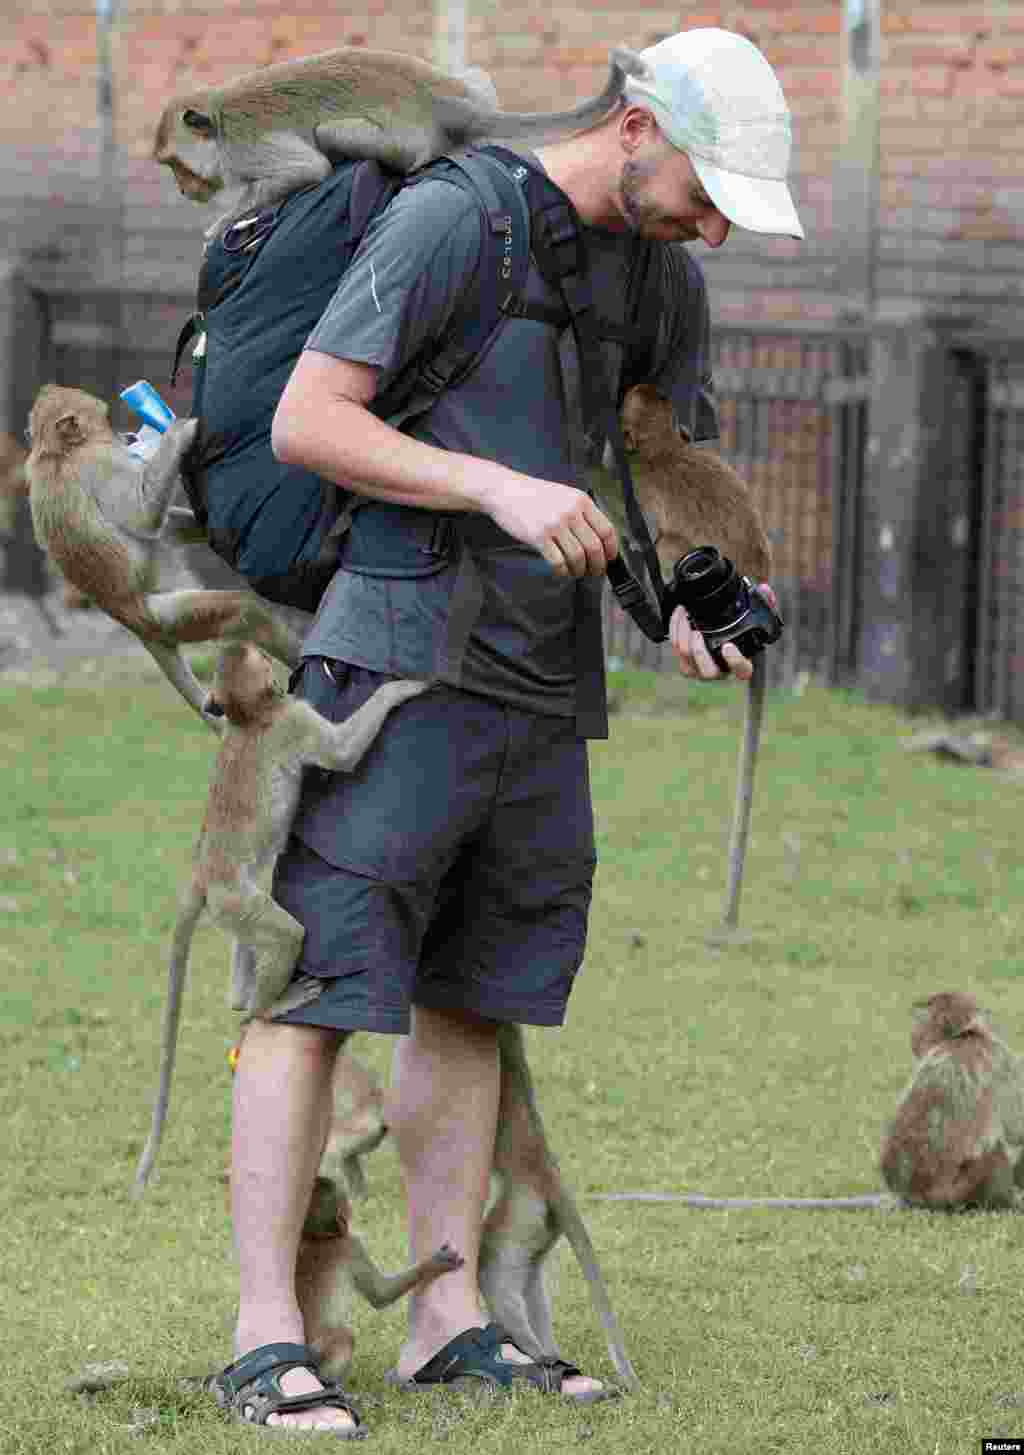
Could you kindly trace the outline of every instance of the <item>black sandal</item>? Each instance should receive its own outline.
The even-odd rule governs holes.
[[[368,1434],[357,1412],[339,1384],[324,1381],[324,1390],[298,1395],[286,1395],[281,1388],[280,1377],[291,1369],[300,1368],[310,1371],[319,1379],[319,1360],[314,1350],[308,1346],[289,1343],[280,1343],[258,1347],[231,1363],[219,1374],[210,1377],[205,1386],[222,1408],[232,1411],[241,1423],[266,1427],[269,1416],[275,1413],[295,1412],[324,1406],[341,1410],[351,1415],[355,1423],[352,1427],[310,1428],[309,1434],[330,1434],[347,1439],[363,1439]],[[282,1424],[268,1428],[292,1434],[304,1432]]]
[[[507,1361],[500,1356],[501,1344],[514,1344],[499,1324],[491,1323],[485,1328],[471,1327],[455,1337],[408,1379],[402,1380],[393,1371],[386,1376],[389,1382],[406,1391],[421,1391],[444,1384],[471,1393],[485,1388],[492,1392],[510,1388],[514,1382],[526,1382],[544,1393],[561,1393],[564,1379],[582,1375],[582,1371],[564,1360],[553,1358],[523,1363]],[[588,1404],[615,1397],[620,1391],[607,1387],[578,1394],[566,1394],[565,1398],[580,1404]]]

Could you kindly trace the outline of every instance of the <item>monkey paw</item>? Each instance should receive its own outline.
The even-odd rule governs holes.
[[[450,1245],[446,1243],[433,1254],[429,1261],[432,1269],[440,1273],[454,1271],[462,1267],[465,1261],[463,1257]]]

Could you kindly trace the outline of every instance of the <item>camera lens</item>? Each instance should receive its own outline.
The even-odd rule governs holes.
[[[703,596],[724,582],[730,573],[731,566],[719,553],[715,547],[698,547],[676,562],[675,573],[685,584],[687,590]]]
[[[705,546],[691,551],[675,564],[672,583],[675,599],[684,606],[694,625],[703,632],[729,626],[743,614],[748,604],[748,595],[743,580],[737,573],[731,561],[721,555],[716,548]]]

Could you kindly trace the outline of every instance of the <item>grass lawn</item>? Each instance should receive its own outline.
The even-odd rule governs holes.
[[[909,1003],[939,988],[979,991],[1011,1043],[1024,1052],[1022,785],[994,773],[902,751],[902,740],[921,723],[821,688],[769,702],[738,942],[718,947],[707,940],[719,917],[742,701],[737,690],[621,672],[611,741],[592,750],[601,858],[588,953],[565,1030],[530,1033],[531,1054],[543,1109],[568,1182],[578,1191],[655,1190],[812,1195],[876,1190],[879,1129],[909,1073]],[[160,679],[126,675],[47,686],[0,683],[0,754],[7,780],[0,820],[0,928],[4,1246],[0,1256],[7,1386],[0,1404],[0,1452],[243,1451],[272,1437],[233,1426],[184,1379],[227,1360],[234,1280],[223,1192],[233,1015],[226,1009],[227,945],[208,927],[198,933],[169,1123],[156,1182],[139,1206],[127,1194],[149,1117],[169,927],[201,811],[213,740]],[[351,1311],[358,1344],[350,1377],[380,1452],[565,1451],[821,1452],[978,1452],[983,1437],[1024,1435],[1024,1337],[1020,1331],[1023,1221],[1015,1216],[733,1211],[583,1202],[644,1389],[613,1404],[580,1409],[527,1392],[483,1403],[443,1393],[412,1399],[383,1384],[401,1338],[404,1309]],[[382,1267],[405,1261],[400,1181],[388,1142],[366,1164],[372,1192],[355,1216]],[[564,1248],[552,1261],[564,1351],[593,1373],[612,1373],[578,1270]],[[66,1395],[63,1382],[88,1362],[117,1359],[134,1371],[130,1383],[95,1397]],[[352,1044],[360,1057],[385,1073],[391,1045],[364,1034]]]

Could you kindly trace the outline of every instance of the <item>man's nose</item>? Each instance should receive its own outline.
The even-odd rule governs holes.
[[[716,207],[708,210],[697,224],[698,232],[708,246],[714,248],[720,247],[726,239],[731,228],[731,224]]]

